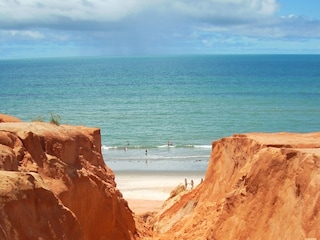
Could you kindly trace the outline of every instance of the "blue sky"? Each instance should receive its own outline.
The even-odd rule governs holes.
[[[164,0],[48,0],[44,1],[34,0],[0,0],[0,58],[51,57],[77,56],[116,55],[180,54],[210,54],[293,53],[304,54],[313,53],[320,54],[320,0]]]

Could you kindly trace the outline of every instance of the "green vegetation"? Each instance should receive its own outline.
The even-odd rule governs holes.
[[[45,120],[46,119],[42,116],[38,116],[37,118],[34,118],[30,121],[35,122],[44,122]]]
[[[61,118],[60,115],[56,114],[55,114],[51,112],[50,114],[50,118],[49,122],[52,124],[54,124],[58,126],[60,125]],[[45,117],[41,116],[39,116],[31,120],[33,122],[45,122]]]
[[[50,119],[50,123],[54,124],[58,126],[60,125],[60,121],[61,119],[60,115],[56,114],[50,113],[51,115]]]

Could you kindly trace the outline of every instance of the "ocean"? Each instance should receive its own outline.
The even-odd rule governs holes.
[[[209,160],[212,141],[235,133],[256,132],[307,132],[320,131],[320,55],[176,55],[170,56],[104,57],[86,57],[0,60],[0,112],[18,117],[25,121],[41,119],[49,121],[51,113],[61,117],[61,124],[83,125],[101,128],[104,160],[114,171],[205,171]]]

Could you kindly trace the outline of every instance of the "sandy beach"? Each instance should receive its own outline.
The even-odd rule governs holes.
[[[205,173],[203,172],[177,172],[155,171],[149,172],[140,171],[142,172],[134,171],[116,171],[115,176],[118,189],[122,192],[123,196],[128,202],[129,206],[134,213],[138,214],[142,214],[146,212],[151,212],[160,210],[165,200],[169,198],[171,192],[174,188],[180,184],[185,184],[185,179],[187,179],[187,189],[191,189],[191,179],[194,183],[194,187],[200,183],[202,178],[204,179]]]

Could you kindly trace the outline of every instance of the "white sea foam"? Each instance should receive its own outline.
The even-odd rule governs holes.
[[[173,145],[170,145],[166,144],[168,145],[164,145],[156,146],[159,148],[173,148],[177,146]]]
[[[102,145],[102,148],[101,146],[102,151],[105,150],[119,149],[118,148],[117,146],[110,146]]]
[[[112,146],[102,145],[102,150],[121,150],[144,149],[150,149],[157,148],[166,149],[177,148],[181,149],[186,148],[184,149],[197,148],[202,148],[211,149],[212,147],[212,145],[198,145],[189,144],[185,145],[167,145],[149,146],[143,146],[137,145],[131,146],[133,145],[125,146]]]
[[[186,145],[188,146],[196,148],[200,148],[211,149],[212,147],[212,145]]]
[[[124,149],[116,148],[102,148],[103,157],[107,165],[114,170],[129,170],[134,171],[138,170],[151,171],[184,171],[195,170],[204,171],[207,167],[208,162],[210,157],[211,149],[203,147],[196,148],[184,147],[164,147],[160,148],[153,148],[149,149],[131,148]]]

